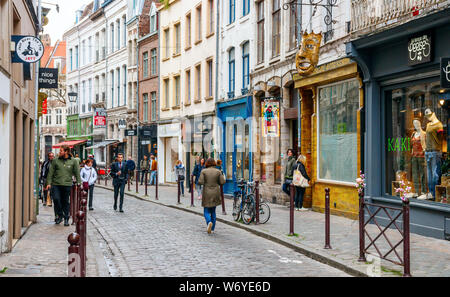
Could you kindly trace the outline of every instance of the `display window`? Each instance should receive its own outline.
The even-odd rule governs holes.
[[[405,197],[441,203],[446,203],[450,188],[450,176],[449,172],[450,164],[448,157],[448,107],[445,98],[449,96],[440,86],[438,81],[417,84],[406,87],[397,88],[386,92],[386,100],[385,109],[386,113],[385,166],[386,173],[385,178],[387,195],[397,196],[396,190],[402,181],[411,188]]]

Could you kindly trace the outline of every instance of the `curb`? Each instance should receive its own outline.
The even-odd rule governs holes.
[[[216,220],[225,224],[238,228],[242,229],[251,233],[257,236],[267,239],[271,241],[292,249],[316,261],[330,266],[357,277],[366,277],[370,276],[363,271],[353,267],[349,266],[340,260],[331,258],[326,255],[315,250],[310,248],[304,247],[288,242],[278,237],[261,231],[255,230],[242,224],[237,223],[229,221],[219,217],[217,217]],[[126,193],[124,194],[140,200],[153,203],[158,205],[180,210],[200,216],[202,216],[202,214],[184,207],[180,207],[173,205],[167,205],[161,202],[146,199],[135,194],[131,193]],[[99,184],[95,185],[104,189],[112,191],[113,190],[109,188]]]

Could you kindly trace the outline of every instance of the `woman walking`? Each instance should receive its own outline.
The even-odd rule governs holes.
[[[213,158],[209,158],[206,162],[206,168],[202,170],[199,178],[198,183],[203,186],[202,205],[204,208],[204,216],[206,221],[207,227],[207,231],[209,234],[215,229],[216,219],[216,206],[221,205],[221,198],[220,185],[225,184],[225,179],[223,175],[216,167],[216,163]]]
[[[305,191],[305,188],[296,186],[295,203],[295,209],[298,211],[305,211],[309,209],[303,208],[303,199]],[[310,178],[307,174],[305,167],[306,162],[306,158],[305,156],[300,154],[297,159],[296,167],[300,172],[303,176],[305,178],[310,182]]]
[[[94,210],[92,206],[93,206],[93,192],[96,180],[97,180],[97,174],[94,168],[92,167],[93,161],[92,159],[87,159],[85,163],[85,165],[81,170],[81,171],[80,175],[83,183],[83,187],[86,191],[88,188],[89,197],[88,206],[90,211]]]
[[[175,173],[176,177],[176,181],[178,184],[178,182],[180,183],[181,191],[182,196],[184,197],[184,190],[185,172],[185,168],[181,160],[178,160],[174,168]]]
[[[198,195],[198,199],[201,200],[202,198],[202,184],[201,186],[198,182],[202,171],[205,167],[205,161],[203,157],[200,161],[201,162],[197,162],[195,166],[193,172],[194,177],[195,175],[195,185]]]

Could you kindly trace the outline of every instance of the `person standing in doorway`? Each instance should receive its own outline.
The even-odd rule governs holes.
[[[178,160],[174,168],[176,179],[177,184],[178,182],[180,183],[181,193],[184,198],[184,190],[185,172],[185,167],[182,162],[181,160]]]
[[[156,185],[156,180],[157,170],[158,166],[157,161],[154,155],[151,155],[150,175],[150,185]]]
[[[202,198],[202,185],[198,183],[199,178],[201,174],[201,172],[205,167],[204,168],[205,161],[203,157],[199,162],[197,162],[194,168],[193,172],[194,178],[195,176],[195,181],[194,181],[198,196],[198,200],[201,200]]]
[[[209,158],[206,163],[205,169],[201,170],[200,176],[198,180],[198,184],[203,186],[202,203],[202,207],[204,207],[204,216],[206,221],[207,227],[207,231],[209,234],[215,230],[216,218],[216,207],[221,204],[221,195],[220,186],[225,184],[225,176],[215,167],[217,166],[215,161],[213,158]]]
[[[47,178],[47,190],[52,189],[56,211],[58,216],[55,222],[57,224],[61,223],[62,219],[64,219],[64,226],[69,226],[70,194],[73,183],[73,177],[75,177],[77,185],[81,185],[81,180],[78,160],[72,158],[69,146],[61,146],[58,158],[52,161]]]
[[[296,190],[294,204],[295,202],[295,209],[298,211],[305,211],[309,209],[303,208],[303,201],[305,190],[305,188],[296,186],[295,189]],[[297,159],[296,167],[300,172],[303,176],[305,178],[310,182],[310,179],[306,171],[305,164],[306,166],[306,156],[300,154]]]
[[[133,181],[134,173],[135,168],[136,170],[136,165],[134,161],[133,159],[132,161],[132,158],[131,154],[128,158],[128,161],[127,159],[126,164],[128,172],[128,176],[130,179],[131,185],[133,184],[132,181]]]
[[[95,169],[93,167],[93,163],[92,159],[87,159],[85,163],[85,165],[81,170],[81,171],[80,175],[83,182],[83,186],[86,182],[88,186],[89,199],[88,204],[88,206],[90,211],[94,210],[92,206],[93,206],[93,192],[96,180],[97,180],[97,173]],[[83,189],[86,190],[86,188]]]
[[[149,159],[148,161],[147,155],[144,155],[143,158],[144,159],[140,161],[141,178],[140,185],[143,185],[143,182],[145,178],[145,176],[148,172],[150,167]],[[138,182],[137,180],[136,182]]]
[[[124,192],[125,186],[127,182],[128,176],[128,170],[126,166],[126,162],[123,161],[123,154],[119,153],[117,156],[117,161],[111,165],[111,175],[113,176],[114,196],[114,207],[113,205],[114,210],[117,210],[117,199],[120,191],[120,198],[119,211],[123,213],[123,206]]]
[[[282,186],[282,190],[288,195],[290,195],[290,184],[292,183],[293,177],[293,173],[295,168],[296,160],[292,149],[288,149],[287,153],[288,157],[286,161],[286,164],[284,174],[284,182]]]

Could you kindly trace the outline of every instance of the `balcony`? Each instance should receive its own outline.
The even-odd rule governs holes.
[[[392,27],[405,23],[420,16],[428,14],[436,10],[440,9],[447,0],[352,0],[351,7],[351,28],[352,38],[356,37],[377,31],[381,28]]]

